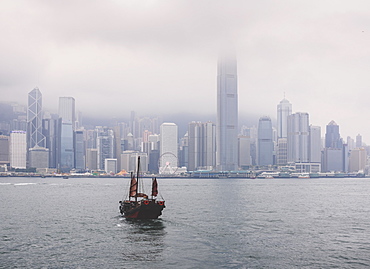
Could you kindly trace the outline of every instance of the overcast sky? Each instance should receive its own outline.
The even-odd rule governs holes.
[[[232,44],[237,54],[238,66],[239,114],[256,116],[256,125],[259,117],[265,115],[276,118],[276,106],[284,96],[293,104],[293,112],[309,112],[311,124],[321,126],[323,136],[326,124],[333,120],[339,125],[342,137],[363,135],[363,140],[370,142],[370,1],[281,0],[277,1],[218,0],[84,0],[64,1],[2,0],[0,4],[0,85],[1,101],[13,101],[26,104],[28,92],[38,86],[43,95],[43,107],[56,113],[59,96],[73,96],[76,100],[77,109],[85,115],[103,115],[114,117],[127,117],[131,109],[142,115],[188,113],[203,115],[216,115],[216,90],[217,60],[221,44]]]

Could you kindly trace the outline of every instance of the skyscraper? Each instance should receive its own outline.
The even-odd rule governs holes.
[[[45,137],[42,133],[42,95],[39,89],[36,86],[28,95],[28,99],[27,120],[28,125],[27,134],[27,148],[40,147],[46,147],[45,141]]]
[[[338,149],[342,149],[343,143],[339,133],[339,127],[336,123],[336,122],[332,120],[326,127],[325,142],[325,147],[327,148]]]
[[[288,100],[284,98],[277,106],[277,124],[278,138],[287,138],[288,130],[287,128],[288,116],[291,115],[292,111],[292,106]]]
[[[291,114],[288,118],[288,127],[287,148],[287,152],[288,162],[298,163],[305,162],[309,162],[309,114],[307,113],[298,112],[298,113]]]
[[[75,119],[75,99],[72,97],[59,97],[59,116],[61,120],[59,131],[59,136],[58,146],[59,150],[58,167],[62,172],[67,172],[74,168],[75,163],[74,154],[74,141]]]
[[[191,122],[188,126],[188,171],[194,171],[200,169],[212,170],[215,165],[215,150],[216,146],[215,131],[215,124],[211,122],[204,123],[196,122]]]
[[[10,135],[10,145],[9,149],[10,161],[10,166],[14,168],[26,169],[27,144],[27,136],[26,132],[22,131],[12,131]]]
[[[265,116],[259,119],[258,132],[258,165],[263,166],[269,165],[273,165],[273,153],[274,149],[273,140],[273,135],[271,119],[269,117]]]
[[[292,112],[292,106],[287,99],[284,98],[277,106],[277,146],[276,161],[277,165],[286,165],[287,163],[287,147],[288,127],[288,116],[290,116]]]
[[[102,170],[105,170],[105,159],[112,159],[114,155],[114,134],[113,130],[107,127],[103,127],[99,126],[96,129],[97,134],[97,138],[98,160],[98,168]]]
[[[309,155],[309,159],[311,163],[321,163],[321,127],[319,126],[312,126],[311,124],[310,129],[310,138]]]
[[[348,158],[347,154],[348,147],[344,147],[342,139],[339,132],[339,126],[333,120],[326,126],[325,143],[325,147],[323,153],[323,157],[322,172],[344,172],[348,170],[347,164],[348,162]]]
[[[228,171],[237,170],[238,166],[238,142],[237,138],[238,128],[238,104],[237,81],[237,67],[236,56],[221,56],[218,62],[217,87],[217,113],[216,150],[217,150],[216,157],[217,169],[220,171]]]

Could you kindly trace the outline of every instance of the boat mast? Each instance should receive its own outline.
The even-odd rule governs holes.
[[[139,190],[139,178],[140,162],[140,156],[138,156],[138,160],[137,171],[136,181],[137,187],[137,191],[135,197],[135,202],[137,202],[137,194]]]

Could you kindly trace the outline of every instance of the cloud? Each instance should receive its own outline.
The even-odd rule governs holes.
[[[3,1],[0,13],[0,28],[2,35],[0,46],[0,90],[4,101],[16,101],[26,103],[28,92],[38,85],[43,94],[45,108],[57,112],[58,96],[75,96],[77,108],[87,115],[113,117],[128,115],[131,110],[144,114],[192,113],[202,115],[216,114],[216,68],[219,49],[225,44],[231,44],[238,56],[239,108],[240,115],[268,115],[275,119],[277,105],[284,95],[292,102],[294,112],[302,111],[310,113],[311,123],[324,127],[333,118],[340,126],[342,134],[354,136],[359,132],[370,139],[370,129],[364,125],[370,112],[367,105],[369,82],[367,77],[370,54],[368,47],[370,43],[370,4],[366,1],[336,1],[335,5],[330,1],[232,1],[158,0],[136,1],[132,0],[98,1],[10,1]]]

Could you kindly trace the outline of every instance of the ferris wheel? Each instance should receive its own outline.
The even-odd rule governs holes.
[[[158,160],[159,175],[160,174],[167,174],[171,175],[175,174],[178,168],[178,159],[176,155],[171,152],[166,152],[162,154],[161,154]]]

